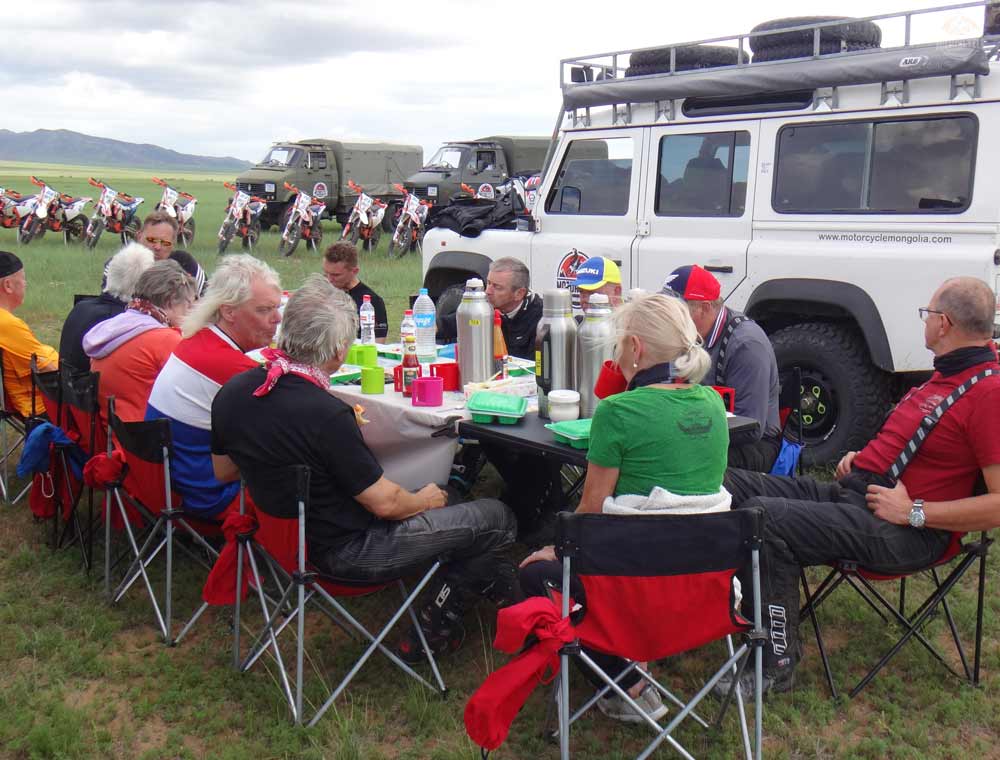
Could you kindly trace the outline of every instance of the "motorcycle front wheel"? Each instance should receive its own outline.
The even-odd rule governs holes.
[[[83,240],[84,244],[88,249],[93,250],[96,246],[99,239],[105,228],[105,224],[103,218],[91,219]]]
[[[370,252],[376,250],[380,240],[382,232],[382,228],[381,225],[376,225],[372,230],[369,238],[365,240],[363,246],[365,250]]]
[[[126,245],[131,242],[135,241],[142,224],[142,219],[137,215],[132,217],[124,227],[121,233],[121,239],[122,245]]]
[[[42,220],[38,219],[33,213],[25,219],[25,220],[19,228],[17,238],[19,244],[26,245],[36,238],[44,227]]]
[[[223,255],[233,236],[235,229],[235,224],[233,219],[229,218],[224,223],[219,233],[218,252],[217,250],[218,255]]]
[[[186,249],[190,247],[193,241],[195,234],[195,221],[193,217],[187,221],[181,224],[178,230],[178,241],[182,248]]]
[[[317,219],[315,219],[310,229],[310,235],[309,244],[315,252],[319,252],[322,241],[323,233],[321,222]]]
[[[254,221],[248,226],[246,236],[243,237],[242,242],[242,246],[243,250],[252,252],[257,247],[261,232],[261,225],[259,221]]]
[[[360,236],[360,232],[359,228],[356,223],[351,229],[349,238],[351,243],[356,246],[358,242]]]
[[[388,258],[403,258],[409,250],[412,237],[411,222],[406,221],[394,236],[389,246],[388,253]]]
[[[84,216],[78,216],[65,224],[64,229],[64,240],[66,245],[79,244],[87,237],[89,224],[89,220]]]
[[[293,254],[298,244],[301,237],[301,225],[295,224],[287,231],[287,236],[283,235],[279,243],[279,247],[278,251],[280,255],[287,257]]]

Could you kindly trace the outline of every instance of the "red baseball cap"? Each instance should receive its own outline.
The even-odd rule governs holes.
[[[675,269],[665,280],[659,293],[675,296],[687,301],[715,301],[720,297],[721,287],[719,282],[714,276],[698,265],[687,265]]]

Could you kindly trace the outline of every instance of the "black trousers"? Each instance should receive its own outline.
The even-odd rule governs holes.
[[[781,437],[765,437],[757,441],[743,444],[732,442],[728,450],[728,467],[749,470],[761,473],[769,473],[781,449]]]
[[[730,468],[725,475],[724,485],[733,496],[733,508],[757,506],[766,511],[761,573],[763,614],[770,633],[770,643],[765,648],[765,669],[774,676],[783,668],[793,668],[800,656],[798,632],[800,568],[848,560],[874,571],[890,574],[911,572],[931,564],[943,554],[950,541],[950,532],[894,525],[875,516],[868,508],[861,487],[853,490],[838,483],[822,483],[808,477],[788,478]],[[743,588],[751,588],[746,577]]]

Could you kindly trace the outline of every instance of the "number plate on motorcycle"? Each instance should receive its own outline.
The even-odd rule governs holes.
[[[358,202],[358,210],[361,212],[366,212],[373,204],[373,199],[362,192],[359,197]]]
[[[173,205],[177,200],[178,196],[178,192],[168,187],[164,189],[163,197],[162,201],[163,205]]]
[[[407,198],[406,205],[405,203],[404,211],[411,214],[416,212],[420,205],[420,201],[418,197],[414,194],[410,194]]]
[[[243,210],[250,200],[251,196],[243,191],[237,191],[234,201],[235,212],[237,216]]]
[[[105,186],[103,190],[100,202],[100,207],[103,214],[108,215],[111,213],[111,206],[117,196],[117,191]]]
[[[52,189],[46,186],[43,192],[42,202],[47,205],[58,196],[58,191]]]
[[[300,193],[296,202],[295,207],[297,211],[304,215],[308,212],[310,204],[312,206],[312,198],[308,194]]]

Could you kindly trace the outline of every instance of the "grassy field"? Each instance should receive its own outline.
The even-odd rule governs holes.
[[[328,758],[474,760],[480,754],[465,736],[462,719],[465,701],[484,676],[506,659],[491,649],[494,613],[485,605],[468,614],[466,646],[442,666],[451,694],[443,701],[408,683],[383,662],[374,660],[314,730],[291,728],[271,663],[242,676],[230,668],[230,614],[224,607],[210,611],[183,645],[166,649],[157,639],[149,608],[136,588],[116,608],[106,605],[99,578],[84,573],[73,551],[52,552],[46,547],[47,527],[33,522],[26,508],[0,504],[0,690],[0,758]],[[954,680],[919,646],[910,646],[857,700],[835,703],[829,699],[808,626],[802,628],[807,651],[794,692],[770,699],[765,712],[766,755],[784,758],[916,758],[999,757],[1000,638],[995,629],[1000,603],[996,584],[988,585],[982,685],[976,690]],[[30,291],[20,314],[46,339],[55,342],[74,293],[96,293],[104,260],[117,248],[108,235],[93,254],[68,247],[55,235],[18,249],[13,231],[0,230],[0,248],[16,250],[26,261]],[[840,685],[848,686],[890,645],[894,632],[848,591],[841,591],[821,610]],[[310,678],[307,694],[314,707],[324,699],[322,684],[334,684],[359,646],[314,617],[309,619]],[[632,758],[646,742],[644,729],[615,724],[594,713],[573,729],[576,758]],[[407,296],[419,286],[419,262],[412,255],[402,262],[386,262],[384,248],[364,256],[362,278],[386,297],[394,331]],[[192,176],[164,178],[199,197],[198,231],[192,251],[210,272],[216,259],[214,238],[227,195],[218,179]],[[496,758],[557,758],[558,750],[537,736],[546,707],[543,688],[530,699]],[[32,170],[63,192],[85,192],[89,168],[0,166],[0,184],[27,191]],[[676,657],[654,667],[668,682],[688,694],[721,651],[720,647]],[[264,236],[259,254],[275,266],[289,289],[320,267],[317,254],[300,249],[290,260],[278,258],[276,235]],[[710,741],[689,725],[678,736],[699,757],[730,758],[739,752],[732,713],[721,738]],[[107,171],[99,176],[129,192],[145,194],[150,208],[159,194],[144,172]],[[176,617],[183,617],[198,601],[203,575],[181,563]],[[972,634],[976,590],[971,577],[963,582],[953,608],[963,633]],[[927,632],[953,662],[944,621],[936,618]],[[495,494],[500,485],[488,471],[476,488],[480,494]],[[372,598],[363,605],[364,615],[377,619],[380,602]],[[586,694],[575,672],[572,683],[577,700]],[[326,235],[335,236],[338,225],[327,223]],[[895,583],[884,591],[892,599]]]

